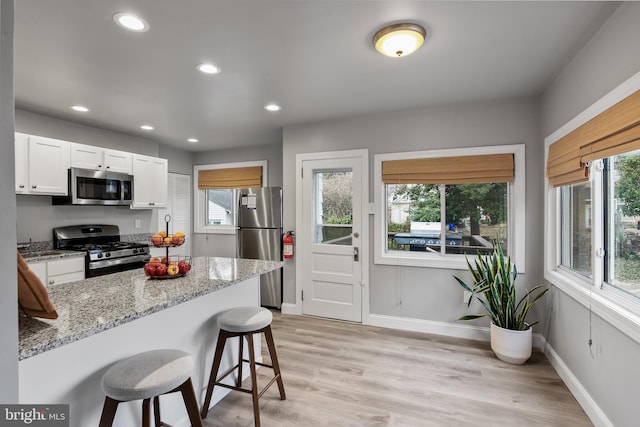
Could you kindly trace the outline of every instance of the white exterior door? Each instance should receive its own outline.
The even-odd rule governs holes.
[[[363,264],[362,260],[363,242],[362,236],[363,192],[363,162],[368,161],[368,156],[349,157],[302,161],[302,228],[298,228],[299,258],[302,272],[301,276],[302,286],[301,301],[303,314],[358,322],[362,322],[363,278]]]

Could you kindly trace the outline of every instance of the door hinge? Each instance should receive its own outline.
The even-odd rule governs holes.
[[[302,167],[301,170],[301,178],[303,178],[304,172],[303,173],[304,169]]]
[[[302,289],[301,294],[301,300],[304,301],[304,292]]]

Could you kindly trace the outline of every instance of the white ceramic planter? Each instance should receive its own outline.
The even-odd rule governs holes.
[[[512,364],[522,364],[530,358],[532,351],[532,327],[524,331],[510,330],[499,327],[492,323],[491,326],[491,348],[499,359]]]

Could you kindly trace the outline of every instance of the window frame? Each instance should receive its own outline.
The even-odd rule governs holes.
[[[602,161],[598,160],[590,169],[590,178],[592,189],[591,209],[592,217],[592,279],[584,277],[560,265],[561,248],[560,187],[555,188],[549,184],[549,180],[545,178],[545,205],[544,209],[545,227],[545,237],[544,278],[557,288],[632,339],[640,344],[640,299],[632,296],[604,282],[604,265],[605,259],[602,255],[605,247],[604,205],[608,202],[604,199],[604,187]],[[640,89],[640,71],[572,119],[545,139],[545,165],[548,157],[550,145]]]
[[[386,186],[382,180],[382,162],[390,160],[399,160],[423,158],[454,157],[493,154],[514,154],[514,177],[508,188],[508,210],[509,214],[508,233],[509,251],[512,260],[517,266],[520,273],[526,272],[525,254],[526,195],[525,144],[512,145],[503,145],[432,150],[408,152],[376,154],[374,158],[374,264],[422,267],[463,270],[467,269],[465,255],[447,254],[443,255],[425,252],[391,251],[387,250]]]
[[[263,187],[268,186],[268,164],[267,160],[261,160],[259,161],[252,161],[214,164],[200,165],[194,165],[193,170],[193,186],[194,222],[193,233],[198,234],[206,233],[209,234],[235,234],[238,228],[234,218],[232,225],[222,225],[218,224],[206,225],[206,190],[198,188],[198,174],[200,170],[223,169],[245,167],[258,166],[262,166],[262,177]]]

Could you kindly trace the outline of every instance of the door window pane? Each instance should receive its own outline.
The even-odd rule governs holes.
[[[235,216],[234,189],[206,189],[206,225],[233,225]]]
[[[587,277],[591,277],[592,273],[591,256],[591,185],[590,182],[561,187],[561,265]]]
[[[605,253],[607,254],[606,279],[609,284],[640,298],[640,169],[640,150],[606,159],[607,208],[606,233],[607,248]]]
[[[333,171],[316,171],[314,175],[315,206],[314,243],[341,245],[351,245],[353,200],[353,174],[351,170],[337,170]]]

